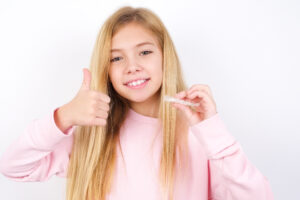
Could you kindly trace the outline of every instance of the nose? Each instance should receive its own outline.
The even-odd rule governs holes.
[[[137,58],[133,57],[127,57],[126,69],[126,73],[134,73],[135,71],[139,71],[141,70],[141,66],[140,65],[137,61]]]

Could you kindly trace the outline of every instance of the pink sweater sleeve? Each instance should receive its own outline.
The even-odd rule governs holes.
[[[203,147],[208,158],[210,193],[212,199],[233,200],[231,199],[254,200],[273,200],[274,198],[268,180],[260,172],[247,158],[243,151],[241,146],[230,133],[218,113],[217,114],[197,124],[190,126],[190,130],[195,136]]]
[[[61,177],[66,177],[67,168],[70,154],[73,143],[73,134],[75,126],[70,127],[64,134],[56,125],[54,119],[54,112],[59,108],[54,108],[52,112],[41,118],[33,120],[26,128],[22,134],[14,141],[10,145],[0,158],[0,172],[5,176],[13,180],[22,182],[45,181],[49,179],[53,174]]]

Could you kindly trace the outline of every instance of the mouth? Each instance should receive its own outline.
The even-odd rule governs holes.
[[[142,80],[138,80],[138,81],[125,84],[124,85],[129,88],[134,89],[141,89],[145,87],[148,83],[150,79],[151,78],[149,78]]]

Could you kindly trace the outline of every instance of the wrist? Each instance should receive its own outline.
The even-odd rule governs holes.
[[[54,119],[57,126],[63,133],[66,133],[67,130],[73,126],[73,122],[72,121],[69,117],[68,110],[67,112],[66,105],[63,105],[56,110],[54,114]]]

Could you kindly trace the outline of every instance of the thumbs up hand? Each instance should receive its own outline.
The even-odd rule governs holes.
[[[96,91],[90,90],[91,75],[88,69],[84,68],[83,71],[84,76],[82,84],[80,89],[75,97],[68,103],[59,108],[55,119],[57,124],[61,129],[61,130],[65,130],[69,127],[74,125],[89,126],[97,125],[98,126],[105,126],[107,122],[108,113],[110,108],[109,106],[110,98],[109,96],[103,93]]]

